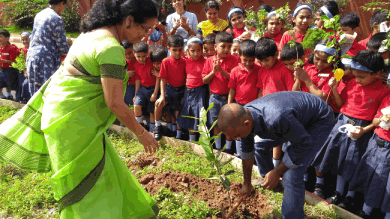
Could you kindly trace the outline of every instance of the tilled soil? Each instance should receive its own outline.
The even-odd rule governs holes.
[[[218,181],[199,178],[191,174],[176,172],[165,172],[161,173],[150,173],[138,180],[149,194],[156,195],[161,187],[165,187],[176,193],[184,192],[184,193],[192,198],[196,201],[205,201],[210,207],[220,209],[223,203],[224,213],[227,214],[232,206],[238,201],[240,197],[239,192],[243,183],[235,182],[231,182],[230,198],[231,200],[229,203],[229,194]],[[257,190],[253,190],[251,196],[247,198],[237,209],[236,213],[230,218],[239,218],[243,216],[249,216],[253,218],[263,218],[271,213],[271,208],[267,201],[268,197],[262,194]],[[150,155],[146,155],[138,159],[138,161],[131,161],[128,163],[128,167],[133,170],[147,166],[146,164],[160,165],[158,159]],[[222,215],[221,213],[217,217],[221,219]]]

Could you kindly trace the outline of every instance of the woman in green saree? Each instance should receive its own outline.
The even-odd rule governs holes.
[[[159,147],[151,134],[146,131],[136,120],[123,98],[128,77],[126,69],[125,52],[119,42],[126,39],[133,43],[139,41],[157,22],[158,9],[152,0],[99,0],[82,20],[81,28],[82,33],[75,41],[63,65],[40,89],[30,100],[26,106],[0,126],[0,158],[26,170],[53,173],[50,180],[55,198],[58,202],[61,218],[154,218],[158,212],[156,204],[129,171],[118,155],[107,137],[106,130],[117,118],[137,135],[147,152],[152,153]]]

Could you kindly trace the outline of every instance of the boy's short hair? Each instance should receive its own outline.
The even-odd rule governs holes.
[[[228,43],[233,43],[233,36],[230,34],[226,32],[221,32],[217,34],[216,35],[215,40],[215,44],[218,44],[223,42]]]
[[[356,12],[350,12],[341,15],[339,21],[337,22],[341,24],[339,25],[342,27],[349,27],[353,29],[359,27],[360,23],[360,19],[357,14]]]
[[[146,42],[142,41],[139,42],[138,42],[133,46],[133,50],[135,53],[139,52],[143,52],[147,53],[148,51],[148,44]]]
[[[385,11],[382,12],[381,10],[377,10],[373,15],[370,20],[370,26],[373,31],[373,27],[374,23],[377,23],[378,25],[383,22],[389,20],[388,15]]]
[[[216,35],[215,33],[211,33],[207,35],[203,40],[203,44],[215,44]]]
[[[297,52],[298,54],[298,58],[299,58],[303,57],[304,53],[304,51],[303,47],[301,43],[294,43],[296,44],[292,47],[291,48],[290,44],[286,43],[283,47],[281,51],[280,57],[282,61],[287,61],[292,59],[296,59],[297,57]]]
[[[267,13],[268,11],[268,13],[272,11],[272,7],[270,5],[266,4],[262,4],[262,6],[261,4],[257,10],[258,11],[262,10],[263,8]]]
[[[255,57],[256,55],[256,42],[255,42],[252,40],[244,40],[241,44],[240,42],[239,53],[241,55],[247,56],[250,57]]]
[[[353,60],[354,61],[364,66],[373,71],[374,72],[369,72],[370,74],[374,74],[379,72],[385,69],[385,66],[383,57],[378,52],[370,50],[361,50],[363,51],[359,51],[356,56],[352,58]]]
[[[0,35],[3,35],[5,37],[10,37],[10,32],[8,30],[4,29],[0,29]]]
[[[337,15],[339,15],[339,8],[337,2],[333,1],[328,1],[322,6],[325,6],[328,11],[334,16]],[[318,12],[320,16],[325,15],[327,15],[322,11],[321,7],[318,11]]]
[[[183,47],[184,45],[184,38],[181,36],[177,34],[176,34],[169,36],[168,41],[168,46],[173,47]]]
[[[262,60],[268,58],[266,57],[274,56],[277,52],[277,46],[274,40],[271,39],[267,37],[261,37],[257,42],[255,52],[256,50],[256,55],[257,59]]]
[[[132,48],[133,46],[133,44],[127,40],[125,38],[121,43],[122,47],[124,47],[124,49]]]
[[[386,37],[387,33],[383,32],[379,32],[381,33],[378,33],[372,36],[369,40],[366,45],[368,47],[366,48],[371,48],[377,50],[381,47],[382,43],[382,41],[386,39]]]
[[[152,50],[154,51],[150,54],[150,58],[152,62],[159,62],[166,58],[167,58],[167,53],[165,49],[159,48],[155,50]]]

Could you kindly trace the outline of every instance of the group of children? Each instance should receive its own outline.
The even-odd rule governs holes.
[[[195,142],[199,121],[190,117],[200,117],[201,108],[214,104],[208,113],[208,121],[210,126],[214,123],[222,106],[228,103],[246,104],[256,99],[269,94],[282,91],[299,91],[312,93],[327,102],[334,111],[336,120],[333,130],[312,163],[316,170],[316,183],[314,193],[323,198],[324,174],[329,172],[337,176],[336,192],[327,201],[353,211],[355,190],[365,193],[365,203],[359,214],[368,219],[373,208],[381,208],[382,212],[387,213],[386,218],[390,218],[390,170],[390,131],[378,126],[380,122],[387,123],[390,119],[389,114],[383,114],[383,109],[390,106],[390,91],[387,87],[388,61],[390,51],[381,45],[389,33],[381,32],[377,26],[384,23],[390,26],[386,13],[378,11],[373,15],[370,22],[373,32],[368,38],[359,42],[355,41],[346,53],[353,58],[342,58],[337,44],[330,48],[326,46],[332,39],[319,40],[313,50],[304,50],[301,43],[314,18],[316,27],[329,32],[320,18],[323,14],[331,18],[339,14],[337,3],[328,0],[314,15],[309,5],[300,5],[294,11],[293,16],[294,30],[289,30],[282,34],[284,21],[276,17],[275,11],[269,11],[267,19],[267,34],[262,38],[256,39],[245,26],[245,12],[241,8],[233,7],[228,16],[229,28],[218,33],[210,33],[201,37],[190,37],[187,42],[179,35],[170,35],[167,41],[167,47],[170,53],[169,57],[164,49],[149,51],[147,43],[139,42],[133,45],[126,41],[122,42],[125,49],[130,79],[125,99],[126,103],[134,106],[134,112],[138,122],[144,125],[142,116],[146,112],[150,114],[150,130],[159,141],[164,133],[161,124],[163,114],[170,132],[166,135],[181,139],[183,129],[189,130],[189,140]],[[360,22],[358,15],[352,12],[340,15],[340,31],[353,36]],[[226,138],[226,146],[220,136],[215,143],[215,149],[221,150],[224,144],[227,151],[233,153],[233,139]],[[283,156],[282,145],[275,145],[273,153],[273,162],[276,167]],[[339,82],[334,78],[334,69],[343,70],[345,75]],[[255,137],[255,148],[260,147],[268,140]],[[237,155],[239,158],[241,144],[239,140],[235,142]],[[295,66],[298,59],[305,60],[304,66]],[[217,125],[213,127],[213,135],[218,135],[220,131]],[[348,124],[353,127],[346,132],[340,131]],[[265,175],[270,169],[259,169],[261,175]],[[328,63],[328,57],[335,55],[335,59]],[[295,45],[291,46],[288,41],[295,40]],[[303,180],[308,181],[306,174]]]

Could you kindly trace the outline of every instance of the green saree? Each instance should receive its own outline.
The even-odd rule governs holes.
[[[115,116],[105,103],[101,81],[102,77],[122,79],[125,85],[127,81],[126,64],[124,50],[114,37],[104,37],[92,40],[88,39],[81,35],[74,43],[63,65],[41,88],[31,99],[27,105],[0,126],[0,158],[26,170],[53,173],[50,180],[59,207],[61,218],[154,218],[158,212],[158,208],[147,192],[141,186],[122,161],[108,139],[106,132],[109,127],[115,120]],[[84,75],[72,75],[65,71],[67,65],[72,65]]]

